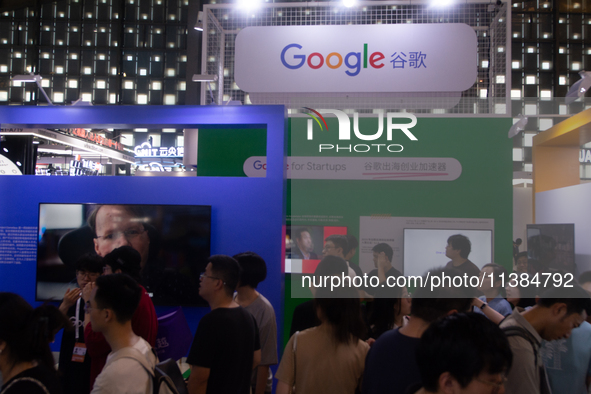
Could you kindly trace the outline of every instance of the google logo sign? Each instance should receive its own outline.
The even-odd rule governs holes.
[[[368,68],[368,65],[376,69],[384,67],[382,60],[386,58],[382,52],[374,52],[369,55],[368,44],[364,44],[363,53],[359,52],[349,52],[344,56],[337,52],[332,52],[324,56],[318,52],[314,52],[308,55],[302,54],[301,51],[303,47],[297,43],[293,43],[284,47],[281,53],[281,62],[287,68],[293,70],[298,69],[306,65],[312,69],[316,70],[321,68],[325,65],[331,69],[339,69],[343,64],[349,69],[344,72],[351,77],[358,75],[362,68]]]

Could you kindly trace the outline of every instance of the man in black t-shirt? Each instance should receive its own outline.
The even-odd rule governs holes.
[[[427,287],[418,287],[414,293],[411,308],[411,316],[407,325],[398,329],[387,331],[378,338],[372,346],[366,358],[362,390],[362,394],[380,394],[384,393],[401,394],[406,394],[408,389],[421,380],[415,356],[415,352],[423,333],[432,322],[451,313],[468,311],[471,306],[473,294],[470,289],[459,287],[442,287],[436,288],[432,291]],[[460,271],[440,268],[430,271],[430,276],[440,276],[444,274],[452,277],[460,275]]]
[[[449,237],[447,241],[446,252],[446,257],[452,259],[447,263],[446,268],[454,268],[459,270],[463,273],[465,273],[470,277],[474,276],[478,277],[480,274],[480,269],[475,264],[468,260],[468,256],[471,251],[471,242],[465,235],[457,234]]]
[[[240,268],[236,260],[229,256],[216,255],[209,258],[205,272],[201,274],[199,293],[209,304],[212,311],[203,317],[199,323],[187,361],[191,366],[191,373],[188,383],[189,394],[224,394],[228,393],[249,394],[252,370],[260,363],[261,356],[258,327],[253,316],[237,304],[232,298],[240,277]]]
[[[368,277],[377,277],[380,285],[385,283],[390,276],[396,278],[402,275],[402,273],[392,266],[393,250],[391,246],[385,243],[378,243],[372,248],[373,260],[375,267],[377,268],[369,272]],[[371,295],[375,295],[376,289],[379,287],[369,286],[364,290]]]

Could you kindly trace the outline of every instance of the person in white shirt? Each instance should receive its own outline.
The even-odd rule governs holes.
[[[141,298],[142,290],[135,280],[125,274],[112,274],[97,278],[95,286],[85,307],[90,316],[93,330],[102,333],[112,350],[102,371],[98,376],[95,382],[92,394],[112,393],[143,394],[152,392],[152,377],[146,368],[153,370],[158,361],[149,343],[132,331],[131,320]]]

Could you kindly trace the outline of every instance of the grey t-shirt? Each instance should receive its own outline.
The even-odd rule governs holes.
[[[508,339],[513,355],[513,359],[512,366],[508,374],[505,389],[505,394],[537,394],[550,392],[545,374],[545,368],[540,353],[540,346],[542,339],[538,333],[528,321],[522,316],[523,308],[515,308],[512,314],[500,323],[500,327],[503,328],[514,326],[520,327],[528,331],[534,341],[533,345],[526,339],[520,336],[510,336]]]
[[[269,301],[260,293],[259,296],[249,305],[244,308],[253,315],[259,328],[261,351],[261,361],[260,365],[274,365],[278,363],[277,344],[277,333],[276,318],[274,310]],[[267,392],[271,392],[272,389],[273,377],[270,369],[267,385]],[[256,377],[257,369],[254,370],[252,383],[253,387],[256,383]]]

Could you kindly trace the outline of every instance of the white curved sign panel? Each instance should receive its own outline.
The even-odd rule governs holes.
[[[240,31],[236,38],[235,65],[234,75],[237,85],[246,92],[270,93],[303,92],[460,92],[468,89],[475,83],[477,76],[477,38],[474,30],[466,24],[397,24],[391,25],[296,26],[248,27]]]

